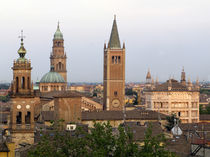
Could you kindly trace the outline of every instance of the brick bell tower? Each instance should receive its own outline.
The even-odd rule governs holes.
[[[24,39],[23,32],[22,30],[21,33],[21,45],[18,51],[19,57],[16,61],[15,59],[12,67],[13,71],[13,79],[11,87],[11,114],[10,127],[12,140],[15,144],[16,148],[18,148],[20,143],[26,143],[33,144],[34,142],[34,112],[35,104],[39,101],[38,99],[34,97],[33,88],[33,84],[31,81],[31,71],[32,69],[30,60],[26,59],[25,57],[26,53],[26,49],[24,48],[23,37]]]
[[[116,15],[114,18],[110,39],[108,44],[108,48],[105,43],[104,46],[104,79],[103,83],[104,85],[103,106],[104,110],[123,110],[124,105],[125,89],[125,46],[124,42],[123,45],[122,49],[121,46],[118,32],[116,20]]]
[[[57,29],[54,35],[53,42],[52,52],[50,57],[51,67],[54,66],[54,71],[58,73],[64,78],[65,82],[67,82],[67,77],[66,62],[67,56],[66,58],[66,53],[64,51],[64,42],[63,35],[60,30],[59,23],[58,21],[58,24]]]

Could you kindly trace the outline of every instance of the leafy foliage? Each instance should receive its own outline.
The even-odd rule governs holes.
[[[150,125],[146,131],[144,142],[144,145],[141,151],[140,152],[140,156],[143,157],[173,157],[177,156],[175,154],[170,152],[166,150],[165,149],[165,144],[166,140],[163,134],[156,136],[152,136],[152,126]]]
[[[199,105],[199,110],[200,114],[210,114],[210,104],[208,104],[204,109],[202,105]]]
[[[177,114],[171,114],[171,115],[166,117],[167,122],[167,126],[166,124],[165,126],[168,131],[172,131],[171,130],[174,126],[174,122],[176,118],[176,121],[180,122],[180,119],[175,115]]]
[[[0,96],[0,101],[3,102],[8,102],[10,99],[9,95],[5,96]]]
[[[202,89],[204,88],[200,89],[200,94],[205,94],[210,95],[210,90],[208,89]]]
[[[94,123],[94,127],[90,129],[89,133],[84,131],[82,128],[77,127],[76,131],[73,134],[68,132],[62,131],[62,120],[61,123],[54,124],[55,131],[53,137],[47,134],[43,136],[41,140],[34,149],[31,150],[28,155],[30,157],[128,157],[153,156],[159,157],[160,156],[166,157],[167,155],[172,157],[172,153],[169,152],[164,149],[164,145],[161,146],[160,143],[165,141],[163,135],[156,137],[152,137],[151,127],[147,130],[144,142],[146,143],[141,149],[138,144],[133,142],[133,135],[130,130],[120,126],[113,135],[113,129],[109,123]]]
[[[137,95],[137,93],[136,92],[131,89],[133,88],[126,88],[125,91],[125,95]]]

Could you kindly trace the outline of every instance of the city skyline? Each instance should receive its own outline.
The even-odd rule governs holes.
[[[148,2],[144,1],[139,2],[135,0],[131,3],[127,2],[116,1],[109,4],[108,1],[100,1],[92,0],[88,2],[84,1],[62,1],[62,3],[54,1],[47,1],[43,2],[39,1],[23,1],[12,3],[8,2],[2,2],[2,6],[0,12],[0,19],[3,24],[0,32],[3,38],[0,39],[1,45],[0,49],[2,56],[0,61],[2,66],[0,68],[2,74],[0,80],[10,82],[12,79],[12,66],[13,60],[18,58],[17,51],[20,45],[20,41],[18,37],[22,28],[26,37],[24,41],[27,52],[26,58],[31,59],[33,69],[32,72],[32,79],[34,82],[50,70],[49,61],[50,54],[52,51],[52,40],[57,26],[57,22],[60,21],[60,27],[64,37],[64,44],[67,55],[67,60],[68,82],[102,82],[103,78],[103,48],[104,42],[108,43],[111,31],[114,14],[116,14],[119,34],[121,43],[125,42],[126,52],[126,82],[133,81],[138,82],[145,81],[148,68],[150,68],[151,73],[154,78],[158,77],[160,81],[164,81],[170,77],[180,80],[183,65],[187,76],[194,82],[198,76],[200,81],[210,81],[210,72],[206,70],[209,65],[208,60],[210,56],[210,48],[209,44],[210,40],[210,22],[208,18],[210,14],[210,2],[206,1],[199,2],[195,0],[191,1],[187,0],[183,1],[174,1],[170,3],[164,0],[159,3],[152,0]],[[52,4],[50,10],[48,4]],[[91,2],[93,6],[89,7]],[[82,14],[79,10],[83,10]]]

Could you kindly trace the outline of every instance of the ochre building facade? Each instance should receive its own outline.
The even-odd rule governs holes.
[[[150,110],[156,111],[167,115],[173,114],[173,113],[177,115],[180,119],[182,123],[198,123],[199,121],[199,84],[197,80],[196,85],[193,85],[190,81],[190,79],[187,83],[185,80],[185,74],[186,73],[182,72],[182,77],[180,83],[176,80],[172,79],[170,79],[166,82],[162,84],[151,82],[151,86],[147,87],[145,90],[146,108]]]

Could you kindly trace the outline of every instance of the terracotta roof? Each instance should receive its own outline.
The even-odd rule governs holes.
[[[146,131],[149,125],[148,121],[147,123],[144,124],[146,125],[138,125],[138,123],[136,122],[128,122],[130,123],[126,123],[126,126],[130,128],[133,134],[134,141],[142,141],[144,140]],[[152,136],[156,136],[161,134],[162,133],[163,133],[160,123],[156,122],[149,123],[152,125]]]
[[[54,111],[42,111],[41,114],[42,116],[42,120],[47,121],[55,120],[54,115]]]
[[[93,111],[91,112],[82,112],[82,120],[123,120],[123,111]],[[126,119],[134,119],[139,120],[137,119],[148,120],[158,120],[158,114],[160,115],[161,119],[165,119],[166,117],[166,115],[153,111],[147,110],[141,110],[135,109],[137,110],[126,111]]]
[[[175,137],[172,139],[167,139],[166,146],[166,148],[172,152],[174,152],[178,155],[176,156],[185,157],[189,156],[190,152],[190,146],[191,146],[189,142],[186,140],[186,136],[185,135],[181,135],[181,136],[178,137],[180,138],[175,138]]]
[[[195,131],[193,130],[199,131],[203,131],[201,130],[205,131],[209,131],[210,129],[210,123],[183,123],[185,124],[182,123],[178,125],[180,126],[178,127],[180,127],[182,131],[189,131],[187,130],[191,131]]]
[[[171,88],[172,86],[171,90],[174,91],[181,91],[179,90],[184,91],[188,91],[187,86],[182,85],[181,83],[176,80],[172,79],[171,80]],[[161,91],[169,90],[168,89],[168,87],[170,84],[169,80],[168,80],[164,83],[156,86],[154,90]]]
[[[41,93],[40,96],[42,98],[51,98],[52,99],[54,97],[80,97],[84,96],[80,93],[75,91],[55,91],[51,92]]]
[[[200,114],[200,120],[210,120],[210,114]]]

